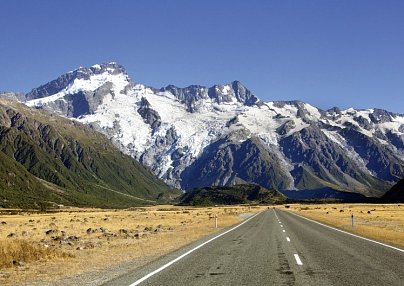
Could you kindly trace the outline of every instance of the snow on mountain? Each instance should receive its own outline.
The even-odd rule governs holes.
[[[53,95],[28,101],[26,105],[33,107],[40,107],[47,104],[47,103],[52,102],[59,100],[64,100],[64,97],[69,94],[75,94],[82,91],[94,91],[99,88],[107,82],[113,83],[113,87],[111,90],[112,95],[120,93],[129,83],[129,78],[125,75],[121,74],[115,75],[111,74],[108,70],[100,74],[96,74],[92,75],[90,79],[77,78],[65,88],[59,92]]]
[[[209,88],[197,85],[181,88],[172,85],[157,89],[134,83],[129,77],[123,67],[115,63],[110,63],[74,70],[32,91],[25,96],[27,106],[46,109],[90,125],[109,136],[120,149],[138,160],[171,185],[186,189],[207,184],[228,184],[247,181],[281,189],[309,189],[327,187],[341,190],[359,192],[369,195],[380,195],[394,182],[404,175],[404,116],[377,109],[361,110],[350,109],[344,110],[334,109],[323,111],[306,103],[297,101],[283,102],[263,102],[239,82],[214,86]]]

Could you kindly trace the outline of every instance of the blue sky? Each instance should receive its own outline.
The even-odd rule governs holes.
[[[404,114],[404,0],[317,0],[241,1],[151,0],[125,1],[121,0],[63,1],[0,0],[0,90],[25,92],[80,66],[89,66],[97,63],[116,61],[125,67],[134,81],[157,87],[173,84],[180,86],[199,84],[209,86],[239,80],[264,101],[300,99],[325,110],[334,106],[362,108],[377,107]]]

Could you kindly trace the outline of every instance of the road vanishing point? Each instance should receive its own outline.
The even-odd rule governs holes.
[[[285,211],[270,209],[253,216],[236,226],[201,240],[132,272],[104,284],[109,286],[114,285],[166,285],[170,286],[187,285],[372,285],[404,285],[404,250],[347,233]]]

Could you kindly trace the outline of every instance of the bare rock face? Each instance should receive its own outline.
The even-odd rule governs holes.
[[[146,123],[150,125],[153,131],[155,131],[161,124],[161,118],[157,112],[151,108],[150,103],[143,97],[142,96],[139,109],[136,111],[139,113]]]
[[[19,101],[23,101],[25,98],[24,94],[23,93],[9,92],[0,92],[0,98],[11,100]]]
[[[276,129],[276,132],[281,135],[285,135],[290,132],[294,127],[295,129],[295,124],[293,120],[289,120]]]
[[[269,188],[277,188],[281,189],[286,188],[291,182],[291,178],[287,171],[280,163],[282,161],[275,152],[273,153],[266,149],[258,138],[253,138],[241,140],[234,140],[238,137],[232,135],[217,141],[206,148],[203,154],[187,168],[182,172],[182,182],[184,189],[189,189],[198,188],[206,186],[229,186],[238,183],[253,182]]]
[[[207,100],[220,104],[221,103],[239,102],[247,106],[251,106],[257,103],[259,100],[255,95],[238,81],[235,81],[227,85],[215,85],[209,88],[197,85],[192,85],[185,88],[180,88],[173,85],[170,85],[159,90],[163,92],[170,92],[186,106],[188,112],[196,112],[202,106],[200,101]]]

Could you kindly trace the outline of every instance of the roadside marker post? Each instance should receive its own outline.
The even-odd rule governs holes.
[[[352,227],[354,227],[354,216],[352,213],[351,217]]]
[[[217,214],[215,214],[215,228],[219,227],[218,226],[218,221]]]

